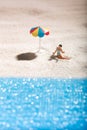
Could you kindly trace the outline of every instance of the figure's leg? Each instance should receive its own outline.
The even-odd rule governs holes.
[[[60,56],[56,56],[60,59],[63,59],[70,60],[70,57],[66,56],[58,55]]]

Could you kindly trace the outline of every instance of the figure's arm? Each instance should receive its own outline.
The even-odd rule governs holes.
[[[66,52],[62,50],[62,49],[61,47],[61,52],[64,53]]]
[[[53,53],[54,56],[57,50],[57,47],[56,49]]]
[[[62,50],[62,53],[64,53],[66,52]]]

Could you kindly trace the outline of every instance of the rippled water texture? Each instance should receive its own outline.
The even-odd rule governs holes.
[[[86,130],[87,126],[87,112],[86,114],[87,107],[86,103],[87,93],[87,79],[60,79],[40,78],[0,78],[0,130]]]

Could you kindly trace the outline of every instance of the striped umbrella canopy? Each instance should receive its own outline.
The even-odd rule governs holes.
[[[38,27],[33,27],[35,28],[31,28],[30,32],[33,36],[37,37],[37,36],[41,38],[42,37],[44,37],[45,33],[43,29],[44,28]]]
[[[34,37],[38,37],[41,38],[45,36],[45,35],[49,35],[49,33],[48,29],[44,28],[42,28],[39,26],[35,27],[34,27],[30,29],[30,35],[31,33]],[[39,50],[41,45],[41,40],[39,38]]]

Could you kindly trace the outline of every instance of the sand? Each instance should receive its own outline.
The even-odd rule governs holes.
[[[86,0],[31,0],[4,0],[2,1],[0,0],[0,77],[36,77],[69,78],[83,78],[87,77],[87,62],[86,58],[87,52],[87,45],[86,40],[87,42],[87,34],[86,30],[87,26],[86,19]],[[40,52],[37,52],[39,47],[39,38],[36,38],[32,36],[29,32],[31,28],[36,26],[39,26],[48,28],[50,32],[51,33],[47,36],[46,36],[41,39],[41,48]],[[71,60],[57,60],[59,61],[53,60],[55,59],[49,60],[49,59],[51,55],[60,42],[63,46],[63,50],[65,51],[65,55],[72,57]]]

